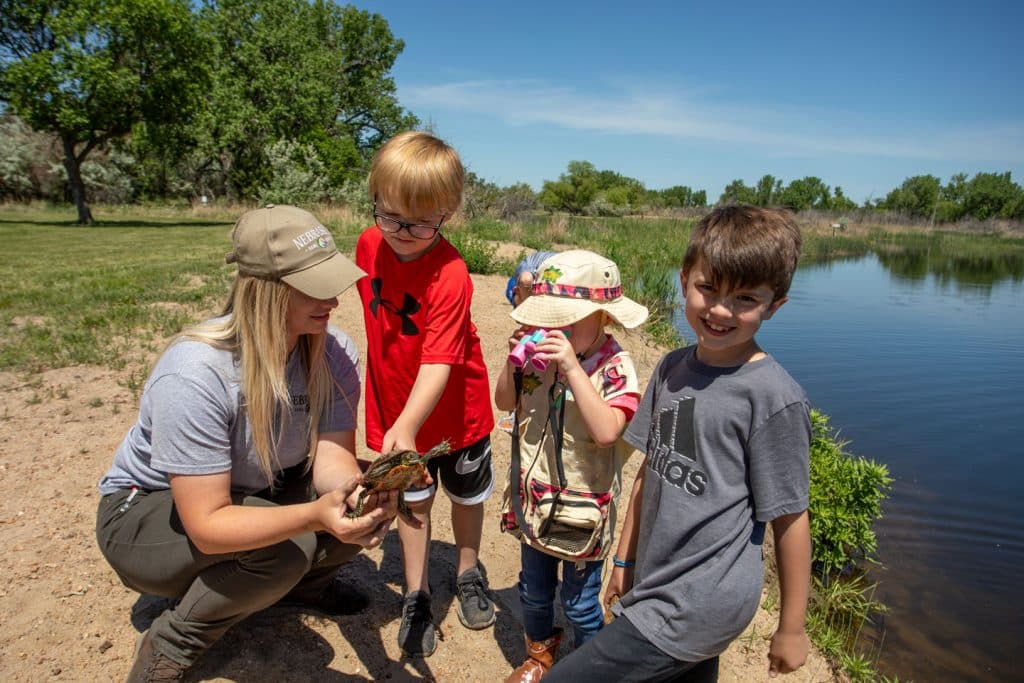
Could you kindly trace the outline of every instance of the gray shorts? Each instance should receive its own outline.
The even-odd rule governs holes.
[[[411,487],[404,494],[405,500],[409,503],[421,502],[432,498],[436,491],[437,483],[440,482],[448,496],[453,502],[465,505],[474,505],[484,502],[493,492],[495,479],[493,469],[490,436],[486,437],[467,447],[427,461],[427,467],[434,482],[432,486],[424,488]]]

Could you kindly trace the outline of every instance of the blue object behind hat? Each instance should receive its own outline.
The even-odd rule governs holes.
[[[505,293],[506,297],[510,304],[514,304],[513,293],[519,278],[523,273],[529,271],[535,273],[542,262],[557,252],[551,251],[537,251],[521,260],[517,267],[513,276],[508,280]]]

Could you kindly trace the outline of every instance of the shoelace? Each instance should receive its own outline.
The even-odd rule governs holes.
[[[415,621],[430,621],[432,617],[429,605],[426,601],[417,600],[406,604],[403,616],[403,624],[410,625]]]
[[[473,597],[477,598],[478,609],[483,610],[487,609],[487,601],[485,592],[481,580],[474,580],[459,584],[458,589],[461,600],[468,600]]]

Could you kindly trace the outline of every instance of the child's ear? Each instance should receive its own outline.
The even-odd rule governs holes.
[[[685,297],[687,277],[686,271],[681,268],[679,272],[679,276],[681,285],[681,290],[684,297]]]
[[[788,296],[784,296],[775,300],[770,304],[763,317],[763,320],[769,320],[779,308],[781,308],[788,300]]]

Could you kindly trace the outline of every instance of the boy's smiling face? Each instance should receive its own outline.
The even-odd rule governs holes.
[[[707,365],[726,367],[736,366],[765,356],[753,338],[763,322],[769,319],[789,298],[783,297],[774,301],[772,288],[766,283],[753,287],[734,288],[728,283],[713,282],[703,270],[702,262],[699,258],[689,272],[681,272],[680,277],[685,300],[685,315],[688,323],[697,335],[697,358]]]

